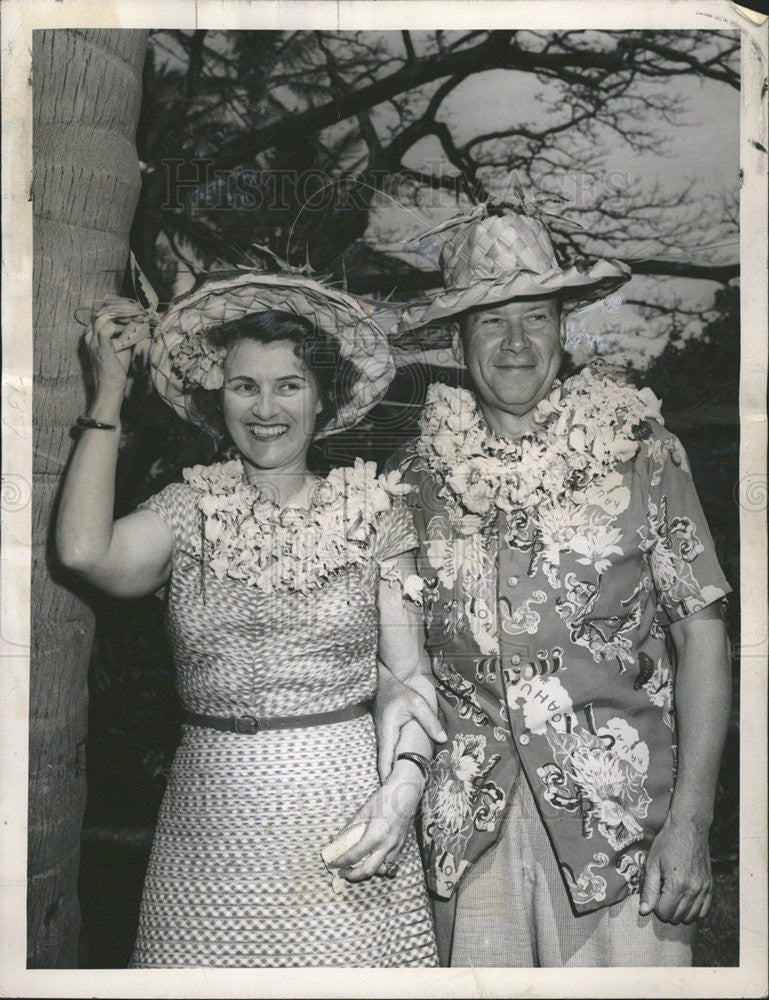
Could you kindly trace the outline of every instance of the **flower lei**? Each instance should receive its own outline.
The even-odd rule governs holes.
[[[444,493],[460,505],[470,532],[491,523],[499,510],[506,513],[509,529],[513,533],[513,520],[522,513],[544,525],[550,508],[587,505],[591,486],[599,484],[617,464],[632,459],[651,432],[647,419],[662,421],[659,401],[649,389],[637,390],[623,381],[607,364],[599,360],[564,382],[556,382],[551,392],[535,408],[532,415],[533,430],[515,442],[491,434],[478,408],[474,396],[466,390],[434,383],[429,387],[416,448]]]
[[[186,384],[197,386],[209,390],[221,389],[224,381],[223,368],[227,348],[216,348],[211,345],[205,334],[193,337],[186,335],[169,353],[173,374]]]
[[[198,465],[183,471],[185,481],[198,493],[197,506],[203,515],[202,534],[196,555],[203,553],[206,564],[218,579],[225,577],[243,581],[265,593],[290,590],[306,593],[321,586],[335,574],[352,564],[360,564],[371,546],[375,515],[391,507],[392,499],[409,491],[396,472],[377,477],[375,463],[357,459],[353,468],[334,468],[319,484],[309,507],[280,507],[256,487],[244,481],[242,461],[234,460],[209,466]]]

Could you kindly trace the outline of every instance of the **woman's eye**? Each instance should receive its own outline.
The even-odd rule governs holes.
[[[256,387],[253,383],[244,382],[240,383],[233,387],[233,391],[240,394],[250,394],[254,392]]]
[[[299,383],[282,383],[284,384],[280,387],[283,391],[294,392],[300,389],[301,387]]]

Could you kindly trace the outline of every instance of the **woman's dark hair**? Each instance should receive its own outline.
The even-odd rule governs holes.
[[[227,349],[240,340],[251,340],[265,344],[287,341],[293,344],[295,354],[313,375],[318,385],[322,409],[316,420],[316,431],[322,430],[348,400],[357,374],[354,365],[341,357],[337,341],[303,316],[280,310],[268,310],[260,313],[248,314],[208,329],[204,336],[213,347]],[[226,433],[218,392],[196,390],[192,395],[192,403],[201,424],[214,438],[221,439]]]

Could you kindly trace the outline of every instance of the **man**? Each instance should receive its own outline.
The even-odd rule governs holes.
[[[731,686],[721,600],[730,590],[718,564],[681,444],[661,426],[658,403],[648,389],[638,392],[598,364],[561,384],[556,378],[563,352],[563,312],[607,294],[630,277],[626,266],[609,260],[560,268],[543,223],[523,214],[492,214],[451,233],[440,252],[445,289],[420,314],[405,314],[403,326],[453,322],[474,392],[436,384],[429,389],[419,437],[400,456],[421,543],[422,602],[446,742],[434,759],[423,802],[422,835],[428,884],[433,893],[442,964],[486,966],[662,966],[691,964],[692,923],[707,912],[712,894],[708,842],[719,764],[728,722]],[[423,706],[407,696],[392,700],[379,722],[384,768],[400,724],[409,713],[425,719]]]

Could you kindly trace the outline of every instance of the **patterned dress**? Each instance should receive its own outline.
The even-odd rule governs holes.
[[[370,714],[334,724],[241,734],[185,725],[161,808],[144,888],[132,967],[437,966],[431,914],[413,828],[400,855],[398,876],[335,886],[319,855],[378,786],[375,732]],[[342,510],[342,524],[355,518],[347,545],[356,560],[297,591],[277,584],[271,592],[215,569],[215,549],[201,539],[217,534],[205,525],[211,497],[199,475],[188,482],[171,485],[143,505],[163,518],[173,531],[174,555],[168,594],[167,626],[176,666],[178,692],[186,710],[220,716],[286,716],[332,711],[372,698],[376,688],[376,586],[379,563],[415,546],[410,514],[398,500],[361,523],[360,512]],[[291,534],[312,538],[313,509],[291,509]],[[239,534],[247,543],[249,519],[240,522]]]

